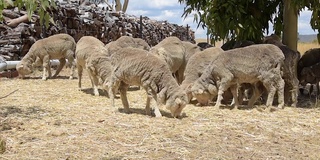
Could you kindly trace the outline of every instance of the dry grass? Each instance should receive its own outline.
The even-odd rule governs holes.
[[[0,78],[0,97],[8,96],[0,100],[0,129],[1,137],[6,141],[6,151],[0,155],[0,159],[16,160],[27,159],[31,160],[56,159],[99,159],[104,160],[115,159],[320,159],[320,108],[287,108],[273,112],[250,109],[231,110],[227,108],[221,109],[210,106],[206,107],[197,107],[191,104],[183,110],[187,116],[181,119],[171,119],[166,109],[162,110],[164,117],[160,118],[151,117],[144,115],[145,93],[139,90],[129,91],[128,96],[133,114],[123,114],[121,102],[117,98],[116,103],[120,110],[115,112],[111,107],[109,99],[105,96],[93,96],[91,88],[81,92],[77,90],[77,79],[71,80],[67,79],[68,71],[64,70],[61,75],[66,76],[45,81],[33,78],[24,80]],[[85,73],[83,87],[90,87],[89,80]],[[40,77],[42,73],[38,72],[33,77]]]
[[[44,81],[34,78],[24,80],[0,78],[0,107],[0,150],[6,149],[4,153],[0,155],[0,159],[18,160],[23,159],[99,159],[103,160],[110,159],[250,159],[320,159],[320,109],[318,101],[304,97],[299,98],[299,108],[287,107],[283,110],[273,112],[250,109],[231,110],[227,108],[221,109],[210,106],[206,107],[199,107],[189,104],[184,110],[187,116],[181,119],[172,119],[165,108],[161,111],[165,117],[157,118],[146,116],[144,112],[145,92],[138,90],[129,91],[128,96],[133,114],[124,114],[121,103],[117,98],[116,105],[120,108],[116,112],[111,108],[109,100],[101,89],[100,93],[104,96],[93,96],[88,77],[84,75],[83,86],[89,88],[82,91],[77,90],[77,79],[67,80],[68,71],[64,70],[61,77]],[[302,53],[311,48],[320,47],[316,44],[304,44],[298,44],[298,50]],[[40,77],[41,73],[37,72],[31,77]]]
[[[308,50],[314,48],[320,48],[320,44],[319,46],[318,42],[314,42],[312,43],[298,43],[298,51],[302,54],[303,54]]]

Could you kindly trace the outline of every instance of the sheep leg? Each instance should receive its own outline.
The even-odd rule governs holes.
[[[122,83],[121,83],[119,88],[120,92],[120,97],[126,114],[127,112],[127,114],[131,113],[129,108],[129,104],[127,98],[127,90],[129,86],[128,84]]]
[[[75,67],[74,52],[72,50],[68,50],[67,52],[67,56],[66,57],[68,60],[69,65],[72,65],[70,66],[71,70],[71,71],[69,79],[73,79]]]
[[[64,58],[63,58],[59,59],[59,61],[60,63],[54,75],[53,76],[53,77],[57,77],[57,76],[60,72],[66,63],[66,59]]]
[[[233,96],[234,105],[234,109],[238,109],[239,102],[238,97],[238,89],[237,85],[232,85],[230,88],[230,90]]]
[[[120,85],[120,81],[115,77],[112,76],[110,79],[109,83],[108,81],[106,85],[108,89],[108,94],[110,98],[112,107],[115,108],[115,104],[114,99],[116,92],[118,89]]]
[[[98,86],[99,84],[99,80],[97,76],[96,75],[92,75],[93,73],[89,71],[88,72],[91,82],[93,90],[95,96],[99,96]]]
[[[298,93],[299,80],[298,79],[294,79],[294,82],[292,86],[291,95],[292,102],[291,106],[294,107],[298,106],[297,105],[297,101]]]
[[[79,81],[78,82],[78,86],[79,90],[83,90],[82,89],[81,83],[82,79],[83,68],[79,65],[77,65],[78,77]]]
[[[152,116],[151,115],[150,106],[151,98],[148,94],[147,96],[146,107],[145,106],[146,115]]]
[[[159,109],[160,104],[156,103],[158,104],[154,107],[154,111],[155,117],[162,117],[162,115]]]
[[[261,93],[257,85],[259,84],[255,84],[253,88],[252,87],[253,91],[253,94],[249,100],[248,105],[248,107],[252,108],[254,104],[260,96],[261,94]]]
[[[49,56],[45,56],[43,59],[43,73],[42,80],[48,80],[46,79],[51,77],[51,73],[50,60]],[[48,72],[48,77],[46,77],[46,72]]]
[[[221,105],[221,101],[223,100],[223,96],[222,96],[225,91],[229,88],[229,82],[232,80],[233,76],[232,74],[226,74],[224,78],[221,79],[218,91],[218,95],[215,106],[213,107],[220,107]]]
[[[283,108],[284,106],[284,88],[285,84],[284,80],[280,77],[278,77],[277,85],[275,86],[277,86],[278,100],[278,108]]]

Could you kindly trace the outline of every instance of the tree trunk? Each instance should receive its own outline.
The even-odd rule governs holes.
[[[125,13],[127,9],[129,1],[130,0],[124,0],[123,9],[122,8],[123,13]]]
[[[284,44],[288,46],[291,49],[295,51],[297,51],[298,32],[298,11],[297,7],[292,4],[292,0],[283,0],[284,2],[284,8],[283,17],[284,27],[282,40]]]
[[[121,0],[116,0],[116,4],[115,7],[117,12],[121,11],[122,9],[122,5],[120,1]]]

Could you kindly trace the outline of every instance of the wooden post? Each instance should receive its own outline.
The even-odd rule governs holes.
[[[140,38],[143,39],[143,31],[142,33],[143,28],[142,15],[140,15],[140,28],[139,35],[140,33]]]
[[[187,39],[189,42],[189,25],[187,23]]]

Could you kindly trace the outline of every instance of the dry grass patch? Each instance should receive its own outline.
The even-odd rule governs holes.
[[[68,71],[63,70],[61,74],[66,76],[44,81],[32,78],[24,80],[0,78],[0,98],[14,91],[18,90],[0,101],[0,129],[1,137],[6,141],[6,151],[0,155],[0,159],[18,160],[23,159],[99,159],[103,160],[110,159],[320,159],[320,108],[287,108],[273,112],[265,111],[260,112],[255,109],[244,109],[238,110],[222,109],[211,107],[197,107],[191,104],[183,110],[187,116],[181,119],[171,119],[168,111],[163,108],[162,113],[166,116],[161,118],[150,117],[144,114],[145,96],[144,91],[138,90],[128,91],[128,98],[133,114],[123,114],[122,105],[120,99],[116,99],[116,104],[120,109],[115,113],[115,109],[111,108],[109,99],[105,96],[93,96],[89,79],[85,73],[83,86],[89,88],[84,91],[78,91],[77,87],[78,79],[71,80],[67,79]],[[40,78],[41,72],[35,74]]]
[[[320,44],[319,46],[318,42],[313,42],[311,43],[298,43],[298,50],[301,54],[302,55],[308,50],[314,48],[320,48]]]

